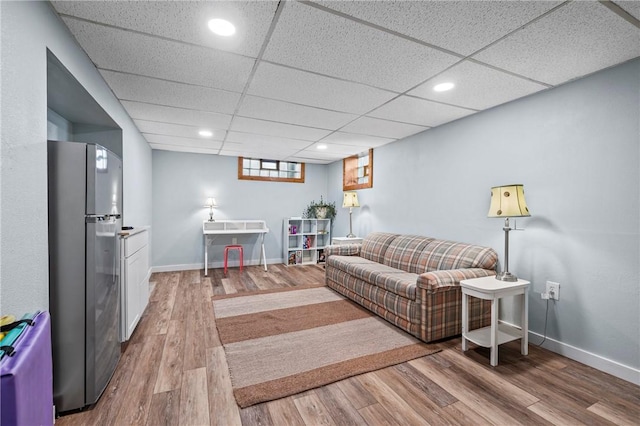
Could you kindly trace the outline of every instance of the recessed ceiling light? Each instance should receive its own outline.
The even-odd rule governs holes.
[[[234,35],[236,31],[235,26],[231,22],[221,19],[215,18],[217,19],[212,19],[208,21],[208,26],[211,31],[216,34],[222,36],[229,36]]]
[[[320,144],[316,146],[318,150],[323,150],[327,149],[327,145],[325,144]]]
[[[205,137],[212,137],[214,133],[208,130],[200,130],[199,133],[200,136]]]
[[[433,90],[437,92],[441,92],[450,90],[455,87],[454,83],[448,82],[444,83],[442,83],[437,85],[433,87]]]

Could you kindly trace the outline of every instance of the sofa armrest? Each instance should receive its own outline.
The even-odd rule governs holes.
[[[440,291],[444,291],[453,286],[459,286],[461,280],[491,276],[495,275],[495,271],[479,268],[461,268],[463,269],[441,270],[424,273],[419,275],[417,281],[417,287],[424,289],[429,293],[434,293]]]
[[[362,244],[348,244],[346,245],[331,245],[325,247],[325,256],[328,257],[332,255],[351,256],[359,256]]]

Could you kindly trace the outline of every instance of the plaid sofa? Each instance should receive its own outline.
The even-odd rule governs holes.
[[[433,341],[461,334],[461,293],[459,282],[464,279],[495,275],[497,253],[490,248],[419,236],[384,233],[372,233],[365,237],[362,244],[328,246],[325,251],[327,257],[326,261],[325,280],[328,286],[383,318],[426,342]],[[490,325],[490,302],[471,297],[469,307],[470,329]]]

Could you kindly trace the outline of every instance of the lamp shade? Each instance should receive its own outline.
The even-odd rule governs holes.
[[[342,207],[344,208],[351,207],[360,207],[357,194],[356,192],[351,191],[349,192],[344,192],[343,197],[343,203]]]
[[[524,189],[522,184],[514,184],[510,185],[492,187],[491,192],[491,205],[488,213],[488,217],[528,217],[530,214],[524,196]]]
[[[208,208],[216,207],[217,205],[215,199],[216,198],[209,197],[211,198],[207,198],[206,203],[204,206],[205,207],[210,207]]]

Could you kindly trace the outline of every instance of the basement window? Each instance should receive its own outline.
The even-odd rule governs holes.
[[[305,163],[286,161],[252,158],[238,157],[238,179],[243,180],[251,180],[268,181],[285,182],[304,183],[305,173]]]
[[[372,188],[373,184],[373,149],[369,149],[368,151],[343,159],[343,190],[345,191]]]

